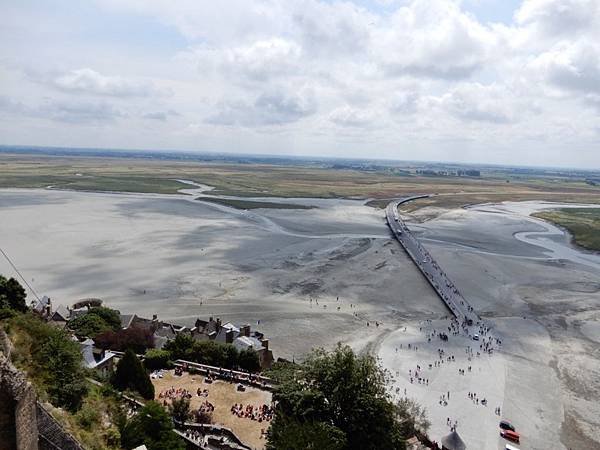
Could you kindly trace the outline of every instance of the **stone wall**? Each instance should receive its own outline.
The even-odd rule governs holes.
[[[0,327],[0,450],[83,450],[82,446],[71,436],[61,426],[44,408],[38,401],[34,387],[28,382],[24,373],[15,368],[9,359],[11,348],[10,342],[4,331]]]
[[[36,394],[34,388],[26,379],[23,373],[17,370],[2,352],[0,359],[0,450],[38,450],[38,436],[36,406]]]

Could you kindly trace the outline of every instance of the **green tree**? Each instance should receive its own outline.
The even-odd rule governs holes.
[[[17,280],[13,278],[6,279],[4,276],[0,275],[0,308],[6,308],[21,312],[25,312],[27,309],[26,298],[26,294],[25,290]]]
[[[405,439],[409,437],[403,433],[398,414],[398,406],[392,403],[386,391],[386,382],[385,375],[372,356],[366,355],[357,356],[349,347],[340,345],[333,351],[315,350],[307,358],[305,362],[294,367],[285,366],[277,378],[280,384],[273,396],[277,403],[275,418],[271,426],[268,443],[268,449],[277,449],[288,448],[286,427],[302,436],[313,433],[315,441],[311,445],[330,445],[321,439],[324,433],[316,433],[326,427],[333,427],[345,436],[345,440],[337,439],[336,443],[345,442],[342,449],[403,449]],[[331,436],[339,434],[328,428]]]
[[[240,369],[245,370],[251,372],[258,372],[260,369],[260,364],[257,352],[251,348],[243,350],[239,352],[238,359],[238,365]]]
[[[171,365],[172,366],[171,358],[171,354],[169,351],[158,349],[150,349],[145,353],[144,358],[144,366],[149,370],[156,370],[160,369],[167,368]]]
[[[69,328],[75,332],[78,336],[95,337],[99,334],[108,331],[119,331],[121,328],[121,324],[119,312],[105,307],[93,307],[85,314],[77,317],[69,322]]]
[[[190,359],[191,352],[195,342],[196,342],[191,336],[187,334],[180,333],[176,335],[175,339],[169,341],[164,345],[163,349],[170,352],[173,360],[182,359]]]
[[[145,399],[154,399],[154,387],[147,373],[142,364],[133,351],[127,350],[117,365],[116,370],[112,378],[111,382],[114,387],[122,391],[128,389],[138,392]]]
[[[179,423],[184,423],[189,419],[190,415],[190,400],[185,397],[180,398],[175,398],[169,406],[169,411],[172,415],[173,419]]]
[[[78,344],[72,341],[63,332],[54,333],[42,344],[38,357],[41,361],[48,386],[47,390],[54,405],[64,407],[72,411],[79,409],[81,402],[87,391],[87,386],[85,382],[85,375],[82,366],[82,358]]]
[[[185,450],[185,443],[173,432],[173,425],[171,419],[163,407],[158,402],[150,401],[130,420],[126,423],[121,431],[121,444],[124,449],[131,449],[144,444],[150,450]]]
[[[276,443],[276,447],[272,444],[267,445],[267,449],[304,450],[321,450],[325,449],[330,450],[342,450],[346,448],[346,439],[345,435],[341,430],[334,426],[321,422],[300,421],[288,418],[280,418],[277,426],[269,428],[267,436],[270,443]]]
[[[98,307],[91,308],[88,314],[91,313],[103,319],[106,324],[114,331],[118,331],[122,328],[121,323],[120,315],[119,311],[109,308],[100,306]]]

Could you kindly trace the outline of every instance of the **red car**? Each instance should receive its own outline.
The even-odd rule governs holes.
[[[512,441],[516,443],[519,443],[520,439],[520,435],[516,432],[511,430],[505,429],[500,430],[500,435],[504,438],[508,440]]]

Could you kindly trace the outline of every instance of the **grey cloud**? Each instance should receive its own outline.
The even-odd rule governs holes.
[[[169,95],[167,91],[155,88],[153,84],[148,82],[134,80],[118,76],[108,76],[100,73],[89,68],[82,68],[60,73],[52,73],[44,74],[29,72],[29,76],[36,81],[46,84],[61,91],[69,93],[81,93],[99,96],[118,97],[143,97]]]
[[[311,93],[288,95],[278,92],[273,93],[262,93],[252,104],[244,101],[232,102],[223,102],[217,106],[217,112],[207,118],[205,122],[218,125],[240,125],[248,127],[270,125],[281,125],[291,123],[313,114],[316,110],[316,103]]]
[[[412,114],[416,112],[418,108],[418,104],[420,97],[417,93],[411,92],[403,92],[395,94],[390,102],[390,111],[394,113]]]
[[[173,117],[180,116],[180,114],[173,110],[170,110],[166,111],[159,111],[146,113],[142,114],[142,118],[146,119],[162,121],[164,122],[168,120],[169,117]]]
[[[110,122],[126,115],[111,105],[103,102],[98,103],[90,102],[73,102],[61,100],[47,99],[40,105],[30,106],[0,95],[0,111],[13,115],[39,118],[75,124],[88,123]]]
[[[12,114],[27,114],[28,110],[27,106],[20,102],[15,101],[8,97],[0,95],[0,112]]]
[[[353,4],[340,2],[332,5],[318,2],[301,2],[298,10],[293,13],[292,18],[294,26],[301,37],[303,45],[312,54],[322,56],[332,55],[337,58],[340,54],[345,55],[351,54],[355,55],[367,49],[370,39],[370,28],[376,19],[365,10]]]
[[[579,41],[573,45],[541,56],[541,65],[549,82],[559,87],[573,91],[600,93],[600,47],[585,41]]]
[[[494,86],[485,86],[475,83],[461,86],[439,98],[439,103],[442,109],[458,119],[466,121],[471,121],[484,122],[496,124],[506,124],[516,121],[512,109],[512,105],[509,100],[510,96],[504,89]]]
[[[109,122],[113,121],[117,118],[123,117],[126,115],[111,105],[103,102],[98,103],[94,102],[74,102],[50,100],[37,108],[36,113],[38,116],[45,117],[58,121],[72,123],[76,124],[100,122]]]
[[[600,13],[600,3],[596,0],[525,0],[515,15],[517,22],[523,26],[533,26],[544,35],[553,38],[566,35],[571,36],[575,33],[586,30],[593,26],[595,21]]]

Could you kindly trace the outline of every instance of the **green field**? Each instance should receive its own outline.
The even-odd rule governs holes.
[[[296,204],[261,201],[231,199],[208,197],[199,197],[195,200],[199,200],[244,210],[265,208],[268,209],[313,209],[313,206],[309,206]]]
[[[580,246],[590,250],[600,251],[600,208],[563,208],[550,211],[545,211],[533,214],[533,216],[549,221],[569,231],[573,237],[573,241]]]
[[[189,187],[174,180],[183,179],[213,186],[211,194],[245,197],[288,197],[380,199],[370,205],[383,208],[388,199],[435,192],[439,195],[406,204],[404,208],[408,211],[428,206],[450,208],[471,204],[509,200],[540,200],[566,202],[600,203],[600,187],[587,184],[580,178],[563,178],[512,176],[490,172],[477,177],[421,176],[412,171],[368,170],[326,167],[300,163],[285,165],[254,163],[184,161],[132,158],[34,155],[2,153],[0,157],[0,188],[44,188],[50,185],[54,188],[90,191],[131,192],[174,194],[180,189]],[[249,209],[243,205],[238,207]]]

